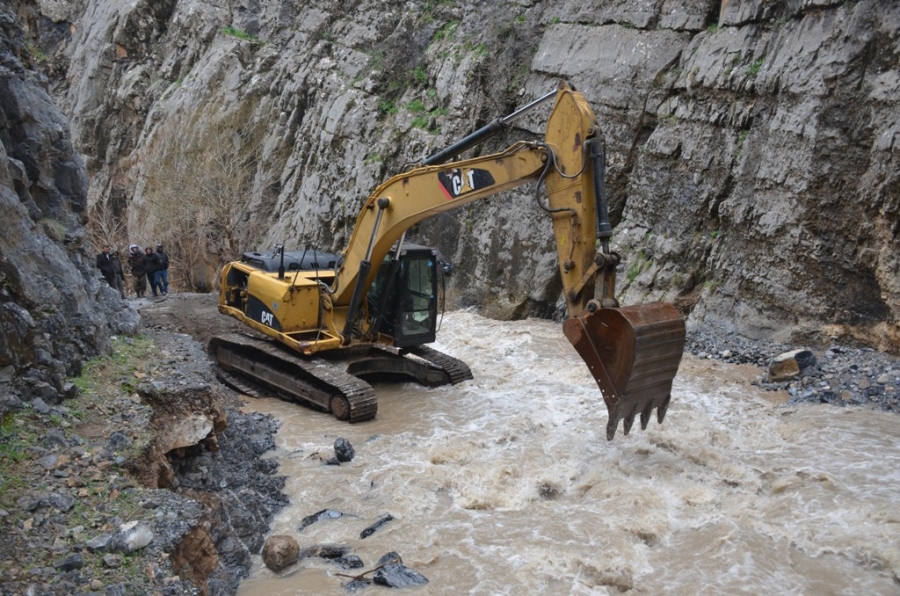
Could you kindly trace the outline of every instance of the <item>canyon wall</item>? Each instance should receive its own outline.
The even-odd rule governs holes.
[[[707,325],[729,333],[799,342],[855,340],[886,350],[900,346],[900,36],[900,3],[871,0],[592,0],[474,2],[447,0],[294,3],[281,0],[78,0],[14,2],[37,66],[71,124],[73,142],[86,161],[89,203],[105,216],[127,220],[129,242],[171,244],[184,277],[194,281],[213,278],[216,263],[242,250],[285,245],[341,250],[368,192],[407,163],[423,157],[566,81],[585,93],[600,119],[606,144],[615,249],[624,256],[618,287],[623,304],[665,298],[690,313],[688,325]],[[450,307],[474,307],[495,318],[557,315],[560,307],[556,255],[548,221],[528,186],[423,222],[411,231],[412,240],[436,246],[456,268],[447,288]],[[546,111],[539,111],[478,149],[488,153],[519,139],[540,139]],[[191,220],[190,229],[174,233],[173,223]],[[199,248],[211,236],[217,244]]]
[[[35,71],[31,62],[30,46],[13,12],[0,5],[0,215],[0,390],[0,415],[36,398],[49,405],[73,396],[77,390],[66,378],[79,374],[85,360],[108,349],[110,333],[132,333],[139,322],[136,313],[124,307],[118,293],[102,282],[85,236],[88,178],[82,159],[74,149],[67,120],[46,89],[48,80]]]

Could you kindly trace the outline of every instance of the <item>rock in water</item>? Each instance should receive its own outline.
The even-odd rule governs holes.
[[[376,531],[383,525],[389,521],[393,520],[393,517],[389,514],[387,514],[377,521],[377,522],[366,528],[360,533],[360,538],[364,539],[372,535]]]
[[[286,535],[273,535],[268,538],[262,551],[262,557],[266,566],[273,571],[278,572],[293,564],[298,560],[299,550],[299,545],[295,539]]]
[[[385,586],[395,588],[399,588],[416,585],[423,585],[429,583],[429,580],[419,573],[403,565],[402,560],[398,553],[394,552],[389,552],[380,559],[377,565],[383,565],[373,576],[374,583]]]
[[[348,440],[344,438],[338,438],[334,444],[334,448],[338,462],[349,462],[354,458],[355,454],[354,449]]]
[[[338,511],[327,509],[323,509],[316,513],[303,518],[297,530],[300,531],[316,522],[327,519],[335,519],[340,517],[344,514]]]

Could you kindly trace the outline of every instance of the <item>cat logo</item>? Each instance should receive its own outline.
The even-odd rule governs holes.
[[[438,178],[441,186],[441,190],[447,199],[451,200],[476,190],[481,190],[496,183],[491,174],[488,170],[473,168],[471,169],[455,169],[438,173]]]
[[[273,326],[274,316],[272,313],[263,311],[261,314],[261,322],[269,327]]]

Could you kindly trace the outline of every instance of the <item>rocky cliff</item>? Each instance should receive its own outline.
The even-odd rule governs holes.
[[[85,159],[90,180],[87,201],[128,222],[129,239],[170,244],[184,275],[195,282],[211,277],[216,261],[248,248],[285,244],[340,250],[366,194],[405,163],[421,157],[549,90],[562,77],[586,94],[602,122],[607,145],[616,249],[626,257],[619,284],[624,303],[664,298],[691,310],[690,325],[712,325],[727,332],[786,341],[858,340],[888,350],[900,345],[900,41],[900,4],[875,0],[619,0],[499,1],[431,0],[292,3],[269,0],[77,0],[72,2],[20,0],[15,3],[34,57],[51,83],[56,100],[71,120],[73,141]],[[550,225],[526,188],[426,221],[413,230],[416,241],[435,245],[457,268],[450,282],[451,306],[475,306],[495,318],[555,313],[559,292]],[[543,113],[483,147],[484,152],[540,135]],[[173,221],[192,224],[173,235]]]
[[[99,283],[90,249],[85,242],[88,177],[82,161],[73,148],[67,120],[46,90],[46,80],[34,73],[28,43],[14,15],[4,6],[0,6],[0,212],[2,216],[0,239],[0,415],[20,404],[23,394],[30,400],[37,398],[52,404],[74,395],[75,388],[65,378],[79,373],[84,360],[108,348],[109,333],[128,332],[137,327],[137,315],[123,307],[117,293]]]

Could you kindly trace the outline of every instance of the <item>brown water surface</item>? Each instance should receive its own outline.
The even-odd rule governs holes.
[[[809,594],[900,594],[900,417],[870,410],[826,406],[785,406],[786,394],[763,392],[749,384],[762,371],[685,356],[665,423],[605,441],[606,410],[596,385],[556,323],[545,321],[497,322],[461,311],[445,316],[437,347],[468,362],[476,380],[455,386],[427,390],[415,385],[378,385],[379,413],[375,420],[355,426],[277,399],[251,399],[247,409],[273,414],[281,423],[276,454],[292,503],[275,518],[272,534],[292,534],[303,548],[321,544],[345,545],[371,568],[385,552],[398,551],[405,564],[429,578],[428,585],[403,591],[416,594]],[[252,575],[241,586],[239,596],[269,596],[302,594],[347,595],[340,573],[357,574],[321,559],[305,559],[278,576],[256,559]],[[357,451],[354,461],[340,466],[324,466],[338,437],[347,438]],[[297,530],[302,518],[328,507],[346,515]],[[369,538],[360,539],[360,531],[388,513],[395,518]]]

